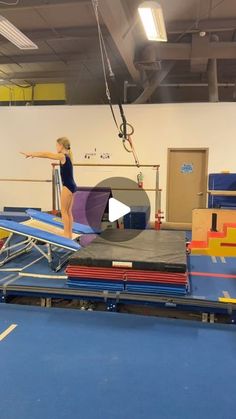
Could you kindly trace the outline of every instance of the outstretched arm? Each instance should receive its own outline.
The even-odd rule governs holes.
[[[25,156],[27,158],[44,158],[54,160],[58,160],[63,162],[65,158],[64,154],[63,153],[59,153],[43,152],[34,152],[30,153],[26,152],[21,152],[21,154]]]

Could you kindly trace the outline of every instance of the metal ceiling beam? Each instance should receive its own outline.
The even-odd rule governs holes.
[[[2,75],[0,71],[1,77],[1,79],[7,82],[9,80],[29,80],[31,81],[36,79],[39,80],[50,79],[51,81],[57,79],[65,80],[68,79],[73,78],[77,79],[79,75],[78,69],[74,70],[58,71],[33,71],[17,72],[9,74],[6,78],[5,74],[2,78]]]
[[[8,11],[23,10],[37,8],[49,8],[62,5],[67,5],[68,7],[73,4],[82,4],[80,5],[87,4],[91,4],[91,0],[21,0],[17,5],[13,6],[0,4],[0,11]]]
[[[179,21],[168,23],[167,27],[167,31],[169,35],[174,34],[178,35],[184,33],[194,33],[202,31],[209,32],[217,32],[232,31],[236,29],[236,22],[235,18],[233,19],[230,18],[226,19],[207,19],[199,21],[196,28],[196,21]]]
[[[127,29],[130,27],[130,23],[127,18],[127,16],[123,7],[121,0],[99,0],[99,10],[102,17],[104,23],[109,31],[118,50],[128,70],[130,75],[135,82],[140,82],[140,74],[134,64],[134,60],[136,48],[137,47],[135,39],[131,30],[127,33]],[[128,34],[124,37],[123,34],[126,33]]]
[[[201,37],[199,33],[197,33],[192,35],[192,41],[191,60],[190,64],[191,68],[191,72],[204,73],[207,71],[208,61],[209,39],[209,35],[207,35],[203,37]]]
[[[18,55],[8,56],[0,54],[0,65],[15,64],[26,64],[50,63],[61,62],[65,64],[71,64],[73,65],[77,63],[80,64],[88,64],[92,63],[94,65],[98,65],[100,68],[100,57],[95,53],[90,53],[85,56],[83,53],[75,51],[76,52],[72,52],[66,53],[62,52],[59,54],[36,54]],[[117,68],[117,64],[113,65]]]
[[[198,83],[200,82],[192,83],[184,83],[180,82],[182,83],[164,83],[159,86],[162,88],[179,88],[198,87],[209,87],[209,84],[207,83]],[[222,87],[227,88],[235,87],[235,83],[218,83],[218,87]]]
[[[145,104],[155,91],[161,84],[173,67],[175,63],[170,61],[168,62],[163,63],[161,71],[154,74],[152,78],[148,80],[146,86],[144,90],[141,94],[134,102],[134,104]]]
[[[84,55],[80,53],[74,52],[76,53],[60,53],[59,55],[51,54],[43,54],[21,55],[17,55],[8,57],[6,56],[1,56],[0,54],[0,65],[13,64],[14,62],[20,64],[28,63],[32,64],[35,63],[42,63],[65,62],[69,62],[73,61],[84,62],[85,60]],[[93,59],[96,57],[94,55],[90,57]]]
[[[59,28],[54,30],[46,29],[31,31],[24,31],[24,34],[29,37],[32,41],[38,42],[36,41],[61,41],[77,39],[83,39],[88,38],[88,39],[97,37],[97,26],[87,26],[85,27]],[[0,46],[4,46],[9,44],[9,41],[8,41],[2,37],[0,40]],[[107,35],[107,31],[105,25],[103,31],[105,35]]]
[[[189,43],[169,43],[165,44],[151,45],[144,47],[144,48],[139,55],[139,59],[136,60],[136,64],[142,64],[153,63],[157,61],[164,60],[191,60],[192,56],[192,45]],[[201,54],[201,58],[216,59],[236,59],[236,42],[209,42],[209,48],[206,48]]]

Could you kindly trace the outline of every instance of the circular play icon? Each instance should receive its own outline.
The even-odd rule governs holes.
[[[140,234],[148,225],[150,216],[150,202],[147,193],[133,180],[123,177],[111,177],[105,179],[90,190],[86,204],[86,213],[87,223],[95,230],[101,227],[101,237],[105,240],[113,242],[120,242],[129,240]]]

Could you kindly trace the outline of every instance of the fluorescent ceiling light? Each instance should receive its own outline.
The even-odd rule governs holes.
[[[164,18],[162,8],[159,4],[154,1],[146,1],[138,6],[138,11],[144,27],[148,40],[152,41],[167,42],[167,36]]]
[[[23,50],[38,49],[38,46],[34,43],[18,29],[10,22],[5,18],[2,16],[0,16],[0,35],[4,36],[7,39],[12,43],[18,47],[18,48]]]

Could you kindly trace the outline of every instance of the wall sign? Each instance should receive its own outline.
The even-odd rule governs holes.
[[[186,174],[193,173],[193,164],[191,163],[184,163],[181,167],[181,173]]]
[[[85,153],[84,158],[86,159],[90,159],[94,157],[96,157],[97,153],[97,151],[95,147],[94,152],[89,152]]]
[[[110,153],[101,153],[100,158],[103,159],[110,159],[111,155]]]

